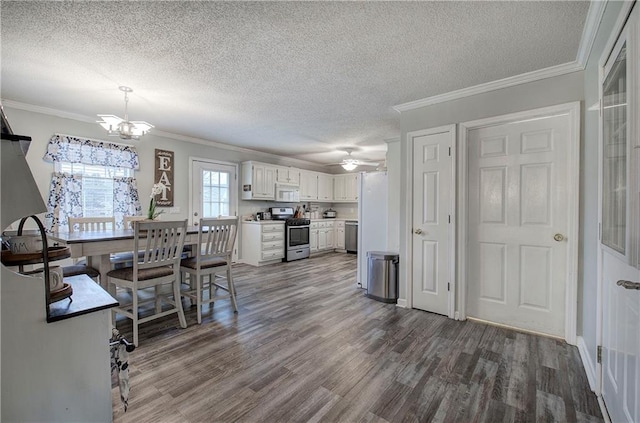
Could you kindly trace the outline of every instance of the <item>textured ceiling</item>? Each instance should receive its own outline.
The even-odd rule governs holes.
[[[339,149],[354,147],[355,158],[377,160],[384,158],[384,140],[399,136],[399,116],[391,106],[576,60],[589,2],[226,2],[15,2],[1,1],[1,98],[93,117],[99,113],[123,116],[124,101],[118,85],[133,87],[129,102],[130,120],[147,120],[160,130],[321,163],[337,162],[346,154]]]

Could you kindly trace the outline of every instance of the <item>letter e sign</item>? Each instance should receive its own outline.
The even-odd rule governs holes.
[[[174,184],[174,152],[165,150],[155,149],[155,172],[154,183],[162,183],[165,187],[163,193],[156,197],[156,204],[160,207],[174,207],[174,194],[173,190]]]

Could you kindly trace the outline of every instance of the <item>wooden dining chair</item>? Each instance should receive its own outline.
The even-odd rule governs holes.
[[[85,217],[79,218],[69,217],[68,220],[69,232],[71,233],[77,231],[92,231],[111,230],[115,228],[115,218],[111,216],[112,217]],[[63,277],[67,277],[81,275],[86,275],[98,282],[100,274],[98,270],[92,267],[88,266],[84,260],[81,260],[72,265],[62,267],[63,273]]]
[[[133,321],[133,343],[138,346],[138,328],[140,324],[177,312],[181,328],[186,328],[186,321],[182,306],[180,290],[180,263],[187,227],[187,220],[182,221],[163,221],[135,222],[134,251],[144,251],[143,256],[133,262],[132,266],[113,270],[107,273],[109,292],[115,297],[118,287],[127,289],[131,291],[132,302],[112,309],[114,322],[116,313],[124,314]],[[155,313],[144,317],[140,317],[140,306],[147,302],[155,302]],[[146,301],[139,301],[139,291],[151,287],[156,291],[153,299]],[[173,299],[169,296],[161,295],[160,287],[171,285]],[[162,301],[167,303],[173,307],[162,311]]]
[[[69,232],[76,232],[76,226],[78,231],[98,231],[111,230],[115,229],[115,219],[112,215],[111,217],[85,217],[77,218],[69,217],[68,220],[69,228]]]
[[[182,260],[180,266],[182,274],[189,273],[189,288],[181,292],[183,296],[190,298],[191,302],[195,300],[197,308],[197,320],[200,325],[202,320],[201,309],[203,304],[212,303],[219,299],[230,298],[234,311],[238,312],[235,289],[232,274],[232,256],[237,232],[238,218],[223,218],[219,219],[200,219],[198,238],[198,244],[194,247],[197,255]],[[225,290],[227,295],[215,295],[218,288]],[[226,279],[226,287],[215,282]],[[204,292],[208,290],[208,299],[204,299]],[[225,273],[225,276],[220,275],[221,271]],[[208,277],[206,283],[204,277]]]
[[[123,216],[123,223],[124,221],[123,229],[127,230],[134,229],[133,224],[133,222],[147,220],[147,216]]]
[[[112,254],[110,258],[111,263],[115,268],[119,268],[128,266],[132,266],[133,262],[133,251],[127,252],[121,252]],[[133,224],[137,221],[141,221],[148,220],[147,216],[123,216],[123,230],[131,230],[135,229]],[[143,252],[140,252],[138,254],[142,256]]]

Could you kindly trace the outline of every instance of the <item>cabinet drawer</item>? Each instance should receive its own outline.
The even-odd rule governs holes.
[[[335,227],[334,226],[335,222],[326,222],[326,227],[331,229]]]
[[[262,233],[273,232],[282,232],[284,229],[284,225],[278,224],[264,224],[266,225],[262,225]]]
[[[284,244],[283,240],[277,240],[275,241],[271,241],[263,242],[262,245],[262,249],[263,251],[270,250],[275,250],[275,249],[284,251]]]
[[[326,228],[327,226],[327,222],[318,222],[318,228]]]
[[[265,233],[262,234],[262,240],[263,242],[267,241],[282,240],[284,239],[284,234],[281,230],[281,232],[277,232]]]
[[[263,251],[261,257],[262,255],[262,260],[269,260],[283,258],[284,256],[284,251],[269,250],[270,251]]]
[[[319,222],[313,222],[310,224],[310,228],[313,229],[317,229],[319,224]]]
[[[345,222],[343,221],[339,221],[335,222],[336,227],[339,228],[344,228],[345,226]]]

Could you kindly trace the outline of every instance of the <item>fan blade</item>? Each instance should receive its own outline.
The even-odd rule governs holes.
[[[357,164],[359,165],[372,166],[377,166],[381,163],[377,162],[373,162],[357,160]]]

